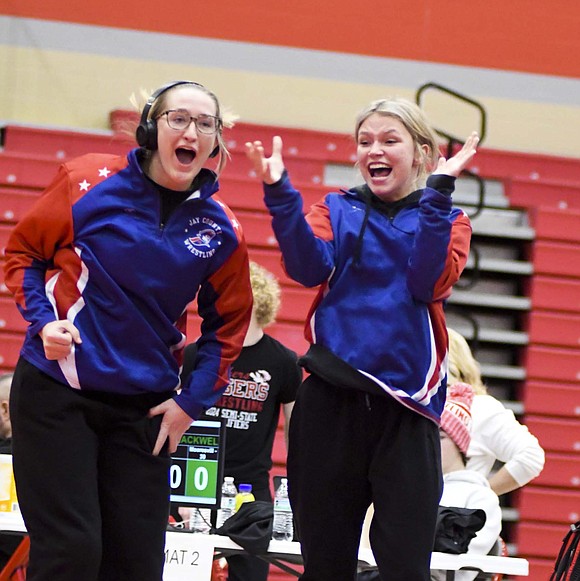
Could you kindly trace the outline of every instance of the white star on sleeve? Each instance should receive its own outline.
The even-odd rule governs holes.
[[[91,185],[85,178],[82,183],[81,181],[79,184],[80,191],[88,191],[88,190]]]
[[[107,178],[111,172],[107,167],[105,167],[103,168],[98,170],[99,174],[99,177],[103,177]]]

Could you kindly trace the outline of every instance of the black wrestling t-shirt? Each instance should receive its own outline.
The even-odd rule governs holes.
[[[233,476],[237,484],[243,482],[250,483],[256,488],[268,487],[269,471],[272,465],[271,455],[282,404],[293,402],[302,379],[302,371],[297,362],[297,355],[275,339],[265,334],[255,345],[244,347],[240,355],[233,365],[230,384],[215,406],[207,410],[205,417],[221,417],[225,419],[227,431],[226,436],[225,475]],[[190,344],[185,348],[182,380],[186,378],[192,370],[196,353],[196,344]]]

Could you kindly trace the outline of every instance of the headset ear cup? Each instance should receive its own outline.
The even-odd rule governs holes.
[[[152,151],[157,150],[158,146],[157,129],[157,122],[153,120],[147,120],[147,134],[146,149]]]
[[[147,142],[147,130],[146,126],[140,123],[136,129],[135,137],[136,137],[137,144],[141,147],[145,147]]]
[[[139,146],[152,151],[157,149],[157,126],[155,121],[149,120],[140,123],[136,130],[136,140]]]

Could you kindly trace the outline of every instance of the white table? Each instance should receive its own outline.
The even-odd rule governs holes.
[[[173,570],[183,569],[184,576],[180,577],[178,572],[170,575],[168,579],[183,578],[184,581],[192,581],[193,577],[185,572],[193,570],[202,563],[198,561],[193,565],[194,559],[188,557],[194,555],[207,561],[217,556],[225,556],[246,551],[228,537],[217,535],[207,535],[178,531],[168,531],[166,538],[166,555],[177,555],[179,563],[168,563]],[[431,559],[431,569],[447,571],[447,580],[452,581],[455,576],[455,571],[462,569],[475,570],[487,573],[501,573],[509,575],[529,576],[529,565],[527,560],[522,558],[460,554],[456,555],[433,551]],[[260,557],[285,571],[297,577],[301,574],[294,566],[302,564],[300,544],[296,542],[271,540],[269,545],[268,552]],[[27,532],[20,514],[0,514],[0,531]],[[359,553],[359,565],[368,567],[377,566],[371,549],[360,548]]]
[[[447,580],[452,581],[455,577],[455,571],[462,569],[480,571],[486,573],[500,573],[512,575],[525,576],[529,575],[529,565],[527,560],[522,558],[491,556],[483,556],[463,554],[456,555],[433,551],[431,559],[431,570],[443,570],[447,572]],[[272,540],[269,545],[268,552],[260,557],[298,578],[301,573],[293,566],[302,564],[299,542],[279,541]],[[189,537],[193,546],[199,537],[210,537],[216,556],[226,556],[246,551],[228,537],[216,535],[205,535],[183,532],[168,533],[166,547],[171,545],[176,535]],[[377,566],[371,549],[360,548],[359,553],[359,565],[366,567]]]

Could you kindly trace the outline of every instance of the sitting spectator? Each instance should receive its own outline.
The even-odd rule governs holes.
[[[7,373],[0,376],[0,454],[12,454],[12,431],[9,408],[9,400],[13,373]]]
[[[467,452],[467,468],[478,472],[488,478],[492,490],[499,496],[521,487],[540,474],[544,465],[544,452],[535,436],[531,434],[526,426],[518,422],[512,411],[504,407],[502,403],[488,393],[481,377],[480,366],[475,359],[465,338],[454,329],[448,329],[449,337],[449,358],[448,385],[452,386],[455,382],[462,382],[472,385],[475,395],[471,410],[473,421],[470,446]],[[499,470],[492,472],[496,460],[504,464]]]
[[[481,509],[485,512],[486,520],[483,526],[469,542],[467,553],[487,555],[499,539],[501,528],[501,511],[498,497],[491,489],[488,481],[482,474],[466,468],[466,457],[471,437],[470,431],[472,424],[471,408],[474,397],[473,390],[469,384],[457,383],[450,388],[441,420],[440,434],[443,475],[444,483],[440,506],[451,507]],[[477,577],[477,571],[456,571],[455,581],[471,581]],[[445,580],[445,571],[434,571],[431,575],[432,580]]]
[[[0,376],[0,454],[12,454],[12,430],[10,418],[9,405],[10,394],[13,375],[12,373],[6,373]],[[0,535],[0,570],[1,572],[14,551],[21,542],[23,535],[19,533],[3,532]]]

